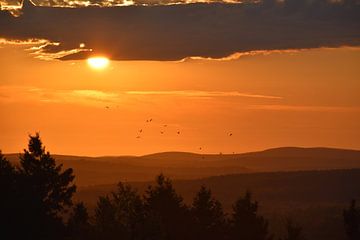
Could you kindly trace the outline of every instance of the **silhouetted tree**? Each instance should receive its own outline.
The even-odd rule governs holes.
[[[83,240],[88,240],[90,237],[91,226],[89,222],[89,217],[87,209],[84,204],[84,203],[81,202],[74,205],[73,209],[68,221],[68,230],[70,237],[70,239]]]
[[[39,134],[37,132],[35,136],[30,136],[28,147],[28,150],[24,149],[24,154],[20,156],[20,164],[19,171],[26,189],[23,189],[34,197],[35,196],[44,209],[43,209],[47,215],[53,216],[57,216],[63,212],[64,208],[72,206],[72,197],[77,187],[71,183],[75,177],[71,168],[62,171],[62,164],[57,165],[54,158],[51,157],[50,153],[45,151],[45,147],[43,147]]]
[[[0,195],[1,193],[0,202],[0,233],[2,237],[7,238],[11,238],[15,230],[16,232],[17,219],[16,221],[17,216],[16,207],[18,198],[16,186],[16,178],[17,174],[13,165],[4,157],[0,150]]]
[[[273,237],[269,235],[268,226],[268,221],[264,219],[264,217],[258,215],[258,203],[252,201],[251,196],[251,192],[247,191],[244,197],[238,199],[233,207],[233,211],[232,216],[230,220],[231,224],[230,239],[245,240],[269,240]]]
[[[194,232],[196,239],[205,239],[209,240],[213,239],[215,240],[224,239],[225,231],[226,233],[225,216],[221,204],[221,203],[212,197],[211,190],[203,186],[202,185],[200,189],[194,199],[192,206],[191,211],[194,221],[196,228]]]
[[[103,197],[99,197],[95,211],[95,230],[99,238],[108,239],[114,239],[118,238],[123,235],[123,231],[119,231],[121,230],[118,222],[116,218],[116,209],[111,200],[109,196],[101,196]]]
[[[95,210],[95,228],[98,238],[103,239],[105,235],[107,239],[128,239],[130,240],[151,239],[151,221],[148,221],[143,201],[139,194],[129,185],[119,183],[116,191],[105,197],[100,197]]]
[[[20,155],[20,164],[17,168],[13,168],[8,162],[1,157],[1,171],[11,176],[7,179],[11,182],[4,192],[4,195],[11,196],[11,201],[1,208],[7,208],[7,211],[11,211],[11,217],[9,221],[3,224],[4,228],[11,232],[12,239],[52,239],[61,238],[64,232],[64,225],[62,221],[62,216],[65,211],[72,203],[71,199],[76,187],[70,183],[75,179],[71,168],[62,172],[62,165],[56,165],[55,161],[42,145],[39,134],[33,136],[29,136],[28,150],[24,150],[24,154]]]
[[[0,199],[1,203],[10,197],[9,194],[11,194],[12,190],[13,190],[16,178],[16,174],[14,166],[3,156],[1,150],[0,152],[0,188],[2,191],[2,196]]]
[[[303,235],[302,231],[302,227],[301,227],[295,223],[290,219],[287,219],[286,222],[286,235],[283,240],[304,240],[305,238]]]
[[[144,197],[147,214],[148,219],[153,219],[152,222],[157,222],[157,226],[152,226],[158,228],[156,237],[156,231],[154,230],[154,239],[190,239],[191,230],[189,233],[189,226],[191,218],[187,206],[184,204],[181,196],[177,194],[170,179],[161,174],[157,177],[155,186],[149,186]]]
[[[8,177],[12,177],[13,173],[14,173],[15,169],[12,165],[4,156],[0,150],[0,177],[2,181],[0,182],[1,186],[3,186],[5,182],[3,181],[7,180]]]
[[[360,209],[356,205],[356,200],[352,200],[349,209],[345,209],[343,213],[345,228],[347,236],[349,240],[359,240],[360,238]]]
[[[145,220],[144,205],[142,200],[139,194],[129,185],[124,184],[120,182],[118,185],[116,192],[112,192],[112,200],[115,207],[116,214],[116,218],[118,222],[126,232],[127,239],[142,239],[144,233],[144,224]]]

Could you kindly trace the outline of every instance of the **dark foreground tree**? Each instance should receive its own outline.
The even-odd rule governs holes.
[[[211,190],[203,186],[202,185],[200,189],[195,197],[192,205],[191,212],[196,228],[194,229],[195,239],[219,240],[224,238],[226,232],[225,215],[222,208],[221,203],[212,197]]]
[[[99,197],[96,208],[95,209],[95,225],[96,237],[98,238],[103,237],[103,239],[109,239],[109,240],[118,238],[118,236],[122,236],[123,232],[120,231],[120,227],[118,222],[116,218],[116,209],[108,195],[103,197]]]
[[[16,174],[14,166],[3,156],[1,150],[0,152],[0,187],[2,195],[1,194],[0,202],[2,206],[13,198],[12,194],[14,189],[16,177]]]
[[[271,240],[272,236],[269,235],[268,226],[268,221],[264,219],[264,217],[258,215],[258,203],[252,201],[251,196],[251,192],[247,191],[244,197],[238,199],[233,207],[232,217],[230,220],[231,227],[230,234],[230,240]]]
[[[357,201],[353,200],[352,201],[349,208],[344,210],[343,214],[346,234],[349,240],[359,240],[360,238],[360,208],[356,207],[356,202]]]
[[[13,165],[3,156],[0,151],[0,233],[4,238],[8,238],[12,236],[13,232],[16,231],[16,222],[17,217],[15,212],[17,203],[18,197],[16,190],[16,178],[17,174]]]
[[[113,192],[108,196],[104,197],[100,197],[95,210],[95,225],[96,237],[99,239],[120,239],[128,240],[147,239],[146,236],[147,232],[145,228],[145,219],[144,206],[141,198],[137,192],[129,185],[119,183],[118,186],[117,191]]]
[[[161,174],[157,177],[155,186],[149,186],[144,197],[146,211],[148,221],[154,222],[153,235],[152,239],[170,239],[177,240],[190,239],[192,231],[191,230],[191,219],[188,207],[185,205],[181,196],[177,194],[170,179]]]
[[[49,152],[45,152],[45,146],[44,148],[38,133],[34,136],[30,136],[28,147],[20,157],[20,163],[18,167],[14,168],[2,158],[1,163],[4,172],[10,176],[6,177],[9,185],[2,189],[2,195],[9,196],[11,200],[1,205],[1,212],[10,212],[9,221],[2,221],[1,230],[9,233],[12,239],[54,239],[61,238],[65,232],[62,217],[66,210],[72,203],[72,196],[76,189],[72,182],[74,178],[72,169],[62,170],[62,165],[56,165],[55,161],[51,156]]]
[[[29,136],[30,138],[28,146],[28,150],[24,149],[24,154],[20,156],[20,164],[19,171],[21,179],[21,182],[26,189],[21,189],[28,193],[32,198],[36,198],[36,204],[41,204],[43,210],[48,216],[56,217],[63,213],[66,207],[70,207],[72,204],[72,197],[77,187],[72,183],[75,177],[71,168],[62,171],[62,164],[57,165],[54,158],[51,157],[50,153],[45,151],[38,133],[34,136]]]
[[[87,209],[84,204],[84,203],[81,202],[74,205],[72,212],[69,218],[67,228],[68,226],[68,234],[70,239],[75,240],[86,240],[90,239],[91,235],[91,226],[89,222],[89,217]]]
[[[302,227],[301,227],[292,220],[291,219],[287,219],[286,222],[286,236],[282,239],[285,240],[305,240],[305,238],[302,232]]]

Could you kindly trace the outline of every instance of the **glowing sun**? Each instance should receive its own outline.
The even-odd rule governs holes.
[[[109,59],[105,57],[92,57],[88,59],[87,58],[87,62],[90,67],[94,69],[103,69],[107,67],[109,63]]]

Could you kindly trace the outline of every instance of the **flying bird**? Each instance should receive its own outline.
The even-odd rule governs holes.
[[[180,131],[177,131],[177,134],[180,134]]]
[[[143,130],[141,129],[139,131],[141,134]]]
[[[142,137],[138,136],[136,138],[138,139]]]
[[[159,132],[162,134],[164,134],[164,132],[162,131]]]
[[[233,134],[231,133],[229,133],[230,138]]]

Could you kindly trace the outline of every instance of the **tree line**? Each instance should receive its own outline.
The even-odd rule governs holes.
[[[94,213],[90,215],[84,203],[73,203],[73,196],[77,189],[73,182],[75,177],[72,169],[63,169],[62,165],[58,164],[42,144],[39,134],[29,136],[28,148],[24,149],[24,153],[19,155],[19,165],[12,164],[0,153],[0,233],[1,239],[42,239],[95,240],[99,239],[148,240],[197,240],[201,239],[214,240],[304,240],[302,228],[291,220],[286,221],[286,234],[281,238],[276,238],[269,232],[269,221],[259,214],[258,210],[259,206],[257,201],[253,200],[252,194],[248,191],[236,200],[230,213],[225,213],[220,202],[215,199],[210,189],[202,186],[194,197],[190,205],[185,204],[183,198],[176,191],[170,179],[161,174],[157,176],[155,184],[149,185],[143,196],[131,186],[125,183],[119,183],[116,190],[105,196],[99,197]],[[349,208],[343,211],[345,229],[349,240],[360,240],[360,209],[353,200]]]

